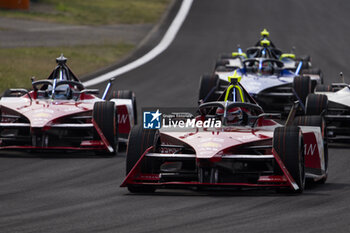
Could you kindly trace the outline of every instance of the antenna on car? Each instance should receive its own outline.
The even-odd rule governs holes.
[[[344,76],[343,77],[343,72],[341,72],[339,73],[340,79],[341,79],[343,83],[345,83]]]
[[[61,53],[61,56],[57,58],[56,57],[56,62],[58,65],[62,65],[66,64],[67,60],[67,58],[63,56],[63,53]]]
[[[294,54],[296,49],[296,47],[294,46],[292,46],[291,53]]]
[[[261,37],[264,38],[268,38],[270,33],[268,32],[266,28],[264,28],[263,31],[260,32]]]

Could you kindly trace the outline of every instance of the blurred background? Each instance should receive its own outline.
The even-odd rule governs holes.
[[[30,87],[30,77],[34,76],[38,79],[45,79],[55,66],[55,58],[62,53],[69,59],[69,65],[78,76],[84,75],[117,62],[135,49],[157,23],[170,4],[171,0],[83,0],[0,0],[0,93],[9,87]]]

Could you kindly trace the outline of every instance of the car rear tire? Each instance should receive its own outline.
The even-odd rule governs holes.
[[[300,61],[302,61],[302,64],[301,71],[307,69],[311,68],[310,67],[310,60],[311,60],[309,55],[305,55],[298,57],[296,60],[296,66],[298,66]]]
[[[217,66],[215,70],[215,71],[220,72],[226,72],[227,70],[228,69],[224,66]]]
[[[14,97],[10,95],[12,94],[11,93],[9,89],[8,89],[4,91],[1,97]]]
[[[216,101],[219,97],[215,92],[219,87],[219,79],[218,75],[203,75],[200,80],[199,91],[199,101],[207,102]]]
[[[228,53],[223,53],[222,55],[221,53],[219,57],[222,59],[220,60],[229,59],[233,58],[232,54]]]
[[[137,122],[137,110],[136,97],[135,93],[129,90],[115,90],[117,91],[113,91],[109,99],[131,99],[132,101],[133,112],[134,118],[134,123],[136,126]]]
[[[96,102],[94,103],[93,112],[93,118],[101,130],[103,134],[113,149],[113,152],[110,152],[110,155],[116,155],[118,150],[117,151],[118,143],[118,125],[116,108],[114,102],[111,102],[107,101],[105,102]],[[94,130],[94,139],[100,139],[100,137],[96,130]]]
[[[305,166],[303,150],[303,145],[302,134],[300,128],[295,126],[288,126],[286,127],[279,127],[274,130],[273,143],[273,147],[281,159],[288,171],[295,181],[299,187],[299,189],[295,191],[291,191],[297,193],[302,193],[304,189],[305,185]]]
[[[215,68],[217,68],[219,66],[225,66],[229,64],[229,61],[228,60],[224,60],[220,59],[216,61]]]
[[[293,87],[300,100],[301,100],[304,105],[305,105],[306,100],[307,96],[312,92],[311,86],[312,88],[310,77],[306,76],[298,76],[294,78],[293,83]]]
[[[334,92],[333,87],[330,85],[317,85],[315,89],[316,92]]]
[[[328,98],[326,95],[316,94],[309,94],[306,100],[305,111],[306,111],[306,115],[319,115],[326,111],[327,109],[328,102]]]
[[[24,93],[20,92],[11,92],[10,89],[8,89],[4,91],[1,97],[8,97],[6,98],[11,97],[20,97],[24,95]]]
[[[305,75],[319,75],[320,79],[320,83],[323,84],[324,82],[324,76],[322,71],[320,70],[322,69],[316,68],[311,68],[303,70],[302,69],[302,74]]]
[[[304,62],[310,62],[311,60],[311,59],[310,55],[301,55],[298,59],[303,61]]]
[[[222,66],[218,66],[217,68],[216,66],[215,72],[232,72],[237,69],[239,69],[239,67],[232,67]]]
[[[319,115],[308,115],[306,116],[299,116],[294,119],[293,125],[300,126],[315,126],[320,127],[321,131],[324,141],[324,148],[325,166],[326,176],[319,180],[315,182],[318,183],[324,184],[326,182],[328,175],[328,143],[326,138],[325,138],[327,134],[326,129],[326,125],[325,121],[323,117]]]
[[[139,160],[142,155],[149,147],[153,146],[150,152],[154,152],[157,150],[157,146],[159,142],[159,131],[154,129],[150,129],[144,130],[142,125],[137,125],[132,128],[129,137],[129,141],[127,149],[126,158],[126,175],[128,175],[132,169]],[[138,193],[153,192],[155,191],[155,187],[143,185],[129,185],[128,190],[133,193]],[[143,163],[143,169],[147,170],[148,168],[147,163]]]

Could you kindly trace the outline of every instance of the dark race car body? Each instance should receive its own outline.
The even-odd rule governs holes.
[[[284,63],[276,59],[264,58],[255,58],[253,59],[247,59],[243,61],[243,67],[236,69],[217,69],[212,76],[213,81],[207,88],[202,86],[208,86],[203,80],[207,76],[202,76],[200,87],[200,95],[199,100],[204,102],[209,101],[216,100],[229,84],[227,77],[231,76],[237,71],[242,77],[241,84],[247,91],[258,103],[265,111],[282,113],[286,116],[289,112],[294,101],[300,99],[304,105],[306,97],[318,83],[321,83],[321,77],[318,75],[299,75],[284,67]],[[215,90],[202,93],[205,88]]]
[[[306,97],[314,89],[316,85],[323,83],[323,75],[320,69],[312,68],[310,56],[302,56],[298,57],[293,53],[286,53],[276,48],[274,44],[269,39],[269,33],[265,28],[261,33],[261,38],[254,47],[247,48],[245,52],[239,47],[237,52],[233,52],[229,54],[222,54],[216,62],[214,71],[212,75],[203,75],[200,85],[199,94],[199,103],[217,100],[228,84],[227,77],[232,76],[235,71],[241,72],[242,78],[241,83],[257,102],[262,106],[265,111],[283,113],[286,117],[294,100],[300,100],[300,103],[305,104]],[[299,77],[303,77],[302,81]]]
[[[62,60],[60,64],[46,80],[33,81],[33,90],[29,91],[22,89],[9,89],[0,100],[0,150],[10,149],[49,150],[93,150],[110,153],[116,153],[118,141],[126,142],[131,128],[134,124],[134,107],[132,99],[123,99],[113,98],[107,101],[97,97],[98,90],[93,90],[85,89],[83,85],[74,75]]]
[[[223,54],[217,62],[215,67],[221,69],[224,67],[229,68],[243,68],[243,64],[244,60],[248,59],[261,58],[267,58],[279,60],[283,63],[285,69],[295,72],[299,69],[300,73],[308,74],[312,74],[309,69],[313,66],[310,61],[310,57],[306,55],[298,58],[294,54],[290,53],[284,53],[280,50],[276,48],[257,46],[255,47],[251,47],[247,49],[245,54],[239,47],[238,52],[234,52],[231,54]]]
[[[298,69],[298,73],[312,74],[313,72],[310,73],[311,70],[307,70],[312,67],[311,60],[310,56],[306,55],[301,56],[297,57],[294,53],[288,53],[284,52],[276,47],[273,42],[269,38],[269,33],[265,28],[261,33],[261,37],[259,41],[252,47],[247,48],[245,52],[239,47],[237,52],[233,52],[229,54],[222,54],[216,64],[215,67],[221,66],[221,68],[225,67],[238,68],[243,68],[243,62],[245,59],[260,58],[265,58],[276,59],[280,61],[284,64],[284,68],[296,72]]]

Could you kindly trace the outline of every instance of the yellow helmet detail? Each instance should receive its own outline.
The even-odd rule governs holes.
[[[261,46],[270,46],[270,41],[269,40],[265,38],[266,39],[261,40],[260,43]]]
[[[265,29],[262,31],[260,32],[262,33],[260,33],[262,37],[268,37],[269,36],[269,32]]]

